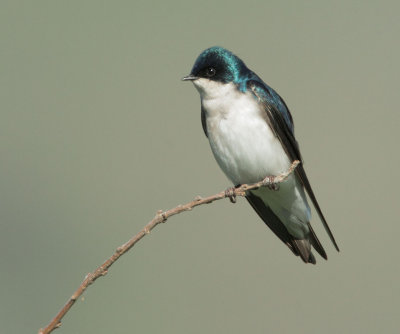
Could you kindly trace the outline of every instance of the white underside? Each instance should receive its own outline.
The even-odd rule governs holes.
[[[201,95],[203,107],[206,113],[206,121],[209,141],[214,156],[220,167],[226,175],[234,184],[253,183],[261,180],[270,175],[277,175],[287,170],[291,163],[280,142],[274,134],[268,124],[261,116],[260,106],[255,98],[249,92],[245,93],[239,92],[233,84],[223,84],[205,79],[198,79],[194,83]],[[303,189],[293,174],[286,182],[280,185],[280,189],[276,191],[265,188],[254,191],[256,195],[262,198],[285,225],[290,233],[297,238],[304,238],[308,233],[307,223],[310,219],[310,210]]]

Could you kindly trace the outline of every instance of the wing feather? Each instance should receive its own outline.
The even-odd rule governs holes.
[[[268,123],[275,134],[282,144],[291,161],[298,160],[301,162],[297,167],[295,172],[308,194],[318,214],[325,229],[338,252],[339,248],[319,205],[304,169],[301,155],[298,144],[294,136],[293,123],[289,110],[281,97],[271,88],[264,83],[257,77],[253,80],[249,80],[246,87],[250,90],[263,106],[265,111],[265,119]],[[312,233],[316,240],[315,243],[320,245],[320,244],[314,233]]]

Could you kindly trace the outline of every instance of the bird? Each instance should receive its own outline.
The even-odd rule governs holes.
[[[219,166],[235,187],[245,184],[256,183],[270,175],[278,175],[288,170],[295,160],[301,161],[294,172],[278,187],[262,187],[246,192],[246,199],[262,220],[289,249],[305,263],[317,264],[312,251],[312,247],[327,261],[327,255],[311,225],[311,209],[307,199],[307,193],[325,229],[337,251],[339,248],[321,209],[305,172],[304,165],[297,140],[295,139],[293,119],[287,105],[279,94],[269,86],[237,56],[223,47],[213,46],[203,51],[197,58],[189,74],[181,79],[192,82],[200,95],[201,105],[201,121],[204,132],[209,141],[212,152]]]

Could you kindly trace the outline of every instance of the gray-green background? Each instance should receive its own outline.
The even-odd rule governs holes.
[[[177,216],[155,230],[117,263],[106,277],[97,281],[64,319],[60,333],[399,333],[399,199],[398,164],[400,26],[398,1],[222,1],[2,1],[0,8],[1,59],[0,72],[0,333],[33,333],[49,322],[85,276],[142,227],[160,209],[168,209],[199,195],[214,194],[230,185],[214,161],[201,127],[199,97],[192,85],[179,80],[189,72],[197,55],[208,46],[221,45],[232,50],[283,96],[291,109],[309,177],[342,251],[337,254],[316,217],[312,221],[329,255],[328,263],[318,257],[316,266],[302,264],[265,226],[242,198],[234,206],[226,200]]]

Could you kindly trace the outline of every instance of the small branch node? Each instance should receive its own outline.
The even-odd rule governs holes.
[[[203,198],[202,197],[198,195],[199,196],[197,196],[193,199],[196,201],[201,201]]]
[[[163,223],[167,221],[167,217],[166,212],[162,210],[158,210],[157,213],[158,218],[161,219],[161,223]],[[182,207],[182,205],[177,206],[180,207]]]
[[[246,195],[246,191],[244,188],[243,190],[241,189],[236,191],[236,196],[238,196],[245,197]]]

